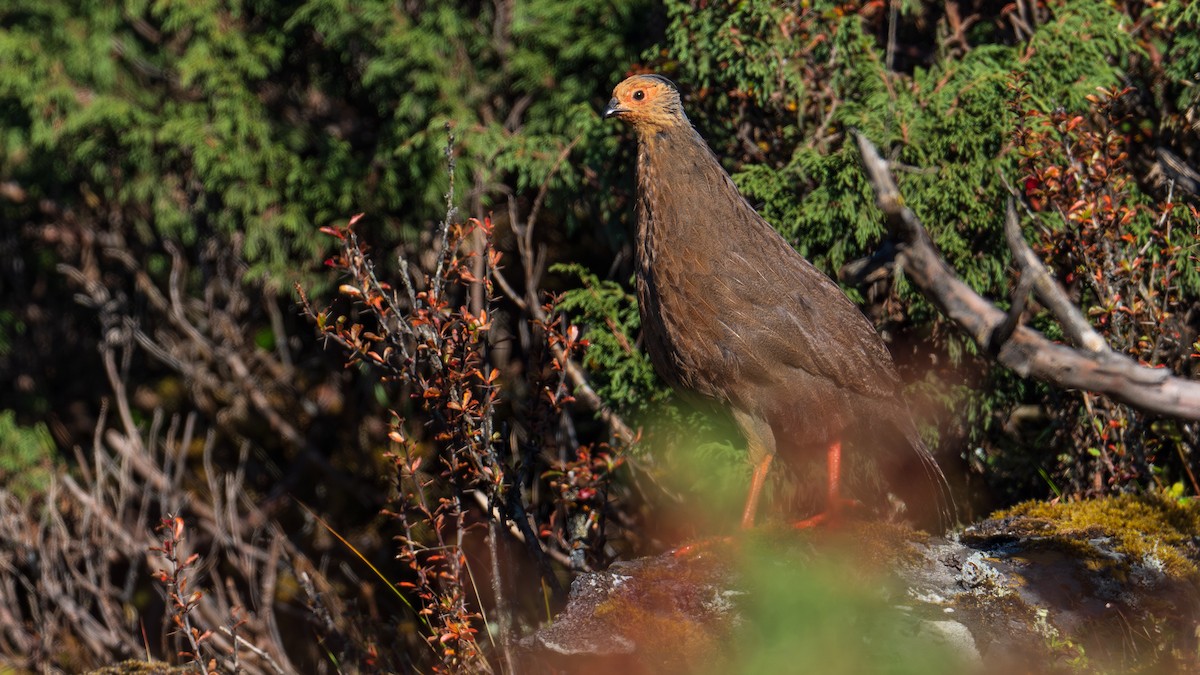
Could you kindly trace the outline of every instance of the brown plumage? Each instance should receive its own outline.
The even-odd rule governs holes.
[[[637,137],[637,283],[645,344],[657,372],[671,385],[729,405],[747,443],[755,474],[743,516],[743,527],[752,527],[758,498],[772,460],[777,454],[794,466],[828,457],[827,513],[835,513],[840,503],[842,447],[859,489],[852,496],[879,507],[888,503],[887,490],[899,491],[914,509],[944,514],[944,479],[916,432],[904,403],[898,397],[899,381],[886,348],[872,326],[834,282],[803,258],[748,204],[682,110],[679,92],[668,79],[655,75],[637,75],[619,83],[604,114],[630,123]]]

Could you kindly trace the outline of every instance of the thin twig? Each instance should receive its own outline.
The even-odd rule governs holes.
[[[456,159],[454,153],[455,139],[451,124],[448,120],[445,125],[445,130],[447,134],[447,142],[444,154],[447,162],[448,188],[445,194],[446,206],[445,219],[439,224],[440,252],[435,273],[432,280],[432,285],[435,297],[441,298],[444,288],[445,279],[444,272],[444,266],[448,257],[446,249],[449,243],[449,229],[455,220],[457,210],[454,204],[455,192],[455,177]]]
[[[227,626],[221,626],[220,630],[234,639],[235,644],[240,645],[258,656],[271,667],[273,671],[279,675],[286,675],[287,671],[268,653],[239,635],[234,634]]]

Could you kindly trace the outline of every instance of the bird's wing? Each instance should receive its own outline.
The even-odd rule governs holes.
[[[671,341],[671,352],[679,357],[680,382],[701,393],[718,397],[738,396],[729,387],[746,388],[746,401],[755,399],[753,390],[788,382],[803,388],[809,398],[834,397],[848,391],[874,398],[895,398],[898,384],[889,356],[874,328],[835,283],[805,260],[747,203],[702,138],[689,126],[674,134],[644,142],[639,155],[639,185],[642,201],[640,238],[649,250],[645,275],[661,294],[661,302],[653,307],[663,315],[652,319],[663,323],[664,344]]]
[[[729,229],[746,235],[727,247],[723,260],[713,262],[701,286],[713,294],[713,307],[746,307],[733,321],[726,317],[715,317],[725,326],[727,338],[747,344],[741,373],[763,379],[763,383],[795,376],[788,370],[797,369],[842,391],[847,390],[874,398],[894,398],[899,387],[890,356],[874,328],[834,282],[796,252],[752,210],[753,226]]]

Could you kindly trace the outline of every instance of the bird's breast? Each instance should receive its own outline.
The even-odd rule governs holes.
[[[739,337],[725,310],[740,297],[749,302],[749,293],[740,287],[744,280],[719,276],[715,263],[718,257],[729,254],[721,239],[721,213],[713,211],[704,180],[682,180],[674,166],[664,170],[659,164],[647,162],[639,173],[639,197],[637,246],[638,294],[643,324],[643,342],[659,374],[670,383],[719,400],[728,398],[721,383],[741,370],[748,351],[736,348]]]

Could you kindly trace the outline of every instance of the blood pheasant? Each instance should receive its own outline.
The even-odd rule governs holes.
[[[796,467],[827,457],[826,510],[807,523],[838,513],[844,483],[854,483],[852,497],[883,507],[891,488],[908,501],[909,511],[922,510],[945,519],[944,477],[917,434],[905,404],[898,397],[899,381],[888,352],[869,322],[833,281],[797,253],[746,201],[682,110],[680,94],[670,80],[657,75],[636,75],[618,84],[604,114],[630,123],[637,138],[637,285],[645,344],[654,367],[669,384],[727,404],[746,439],[754,471],[741,525],[752,528],[761,491],[775,455]],[[848,467],[842,472],[843,448]]]

